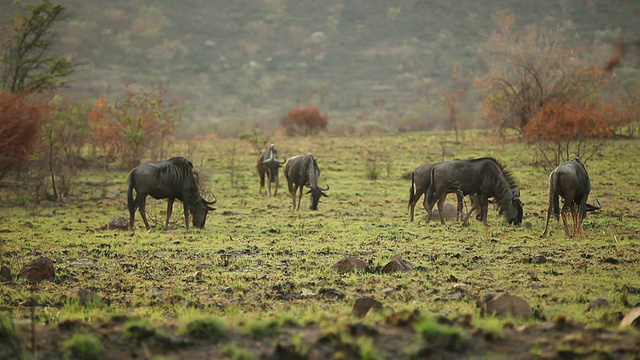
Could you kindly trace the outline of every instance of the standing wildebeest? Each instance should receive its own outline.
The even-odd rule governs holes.
[[[409,221],[413,221],[413,216],[416,205],[422,194],[426,194],[430,184],[431,184],[431,170],[440,163],[427,163],[421,165],[411,173],[411,188],[409,191],[409,206],[410,210]],[[464,197],[461,192],[456,192],[457,202],[458,204],[456,209],[457,211],[456,220],[462,220],[462,212],[464,205]],[[477,216],[478,220],[482,219],[482,209],[477,209]],[[422,204],[427,211],[427,196],[425,195],[424,200]],[[471,194],[471,204],[476,200],[476,196]]]
[[[552,212],[558,222],[561,213],[566,236],[570,238],[570,233],[568,225],[567,212],[570,212],[572,216],[574,233],[582,232],[582,222],[588,211],[594,211],[602,208],[597,198],[598,206],[587,204],[587,200],[591,189],[590,179],[584,165],[578,157],[556,167],[550,174],[549,179],[549,192],[548,190],[549,202],[545,227],[542,236],[547,236],[549,221]],[[559,197],[564,198],[564,204],[560,212]]]
[[[499,209],[499,213],[504,215],[509,224],[521,225],[523,215],[523,210],[516,184],[510,172],[506,171],[498,161],[490,157],[477,158],[479,159],[445,161],[435,166],[431,173],[431,182],[427,194],[427,209],[428,215],[427,222],[429,221],[436,198],[438,202],[438,208],[441,218],[441,223],[445,224],[442,212],[442,206],[448,193],[460,192],[464,195],[475,194],[478,200],[472,203],[472,209],[463,217],[463,224],[467,221],[470,214],[479,206],[481,210],[483,224],[488,225],[487,216],[489,200],[492,196]]]
[[[268,183],[267,187],[269,196],[271,196],[271,184],[275,182],[275,187],[274,196],[278,195],[277,194],[279,183],[278,174],[279,168],[283,165],[283,161],[278,158],[278,154],[274,144],[271,144],[270,146],[262,150],[259,155],[257,161],[257,169],[260,179],[260,187],[259,191],[260,195],[265,185],[265,176]]]
[[[417,202],[423,194],[426,194],[428,189],[431,182],[431,172],[434,167],[441,163],[426,163],[415,169],[411,174],[411,180],[412,180],[408,205],[410,208],[410,221],[414,221],[414,210]],[[457,220],[461,219],[463,208],[463,197],[460,192],[456,192],[457,198]],[[427,196],[425,195],[423,205],[427,210]]]
[[[283,171],[288,183],[288,188],[292,198],[293,204],[292,209],[299,210],[304,186],[309,187],[307,193],[311,193],[311,210],[317,210],[318,203],[321,196],[329,197],[323,192],[329,189],[328,185],[323,189],[319,188],[318,183],[320,172],[315,158],[310,152],[305,155],[299,155],[289,158],[284,165]],[[299,193],[297,205],[296,204],[296,194],[299,188]]]
[[[193,216],[193,227],[204,228],[207,214],[209,210],[215,210],[210,205],[216,204],[217,200],[214,194],[214,201],[207,201],[200,196],[198,185],[198,177],[193,171],[193,163],[182,157],[175,157],[168,160],[142,164],[131,170],[128,175],[127,203],[130,216],[129,229],[134,230],[134,217],[136,209],[139,210],[147,230],[151,229],[146,217],[145,205],[147,196],[150,195],[156,199],[168,198],[167,216],[165,225],[167,229],[172,210],[173,203],[176,198],[183,202],[185,222],[186,229],[189,229],[188,217],[191,212]],[[133,190],[137,191],[134,201]]]

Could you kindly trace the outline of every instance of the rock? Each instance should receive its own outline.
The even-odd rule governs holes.
[[[111,219],[108,224],[108,229],[111,230],[128,230],[128,221],[126,218],[119,216],[111,218]]]
[[[481,308],[481,313],[484,315],[494,315],[500,317],[505,317],[510,315],[514,317],[530,317],[532,314],[532,310],[528,302],[518,297],[505,293],[489,293],[480,301],[479,305]]]
[[[414,267],[408,262],[399,255],[395,255],[391,260],[391,261],[384,266],[382,270],[383,273],[389,273],[397,271],[402,271],[413,270]]]
[[[445,202],[443,206],[443,215],[446,221],[457,221],[458,219],[457,206],[449,202]],[[440,221],[440,214],[438,210],[437,206],[434,206],[431,218],[431,221]],[[426,222],[426,215],[425,220]]]
[[[362,297],[357,299],[356,300],[353,309],[353,314],[359,317],[364,317],[371,311],[378,311],[382,310],[382,303],[370,297]]]
[[[84,306],[97,303],[101,301],[101,299],[99,295],[89,290],[79,287],[74,287],[71,291],[71,298],[77,301]]]
[[[54,265],[52,260],[46,257],[42,256],[24,265],[20,271],[18,276],[26,279],[31,282],[38,282],[46,279],[50,279],[55,276],[55,272]]]
[[[602,307],[609,307],[610,303],[606,299],[602,298],[598,298],[588,303],[585,308],[585,311],[588,311],[592,309],[596,309]]]
[[[633,326],[638,329],[640,329],[640,307],[637,307],[629,311],[622,320],[620,324],[621,329],[622,328],[626,327]]]
[[[3,265],[0,268],[0,281],[7,282],[12,282],[12,276],[11,271],[7,266]]]
[[[549,261],[544,255],[540,254],[536,255],[534,255],[531,259],[531,263],[536,264],[543,264],[548,262]]]
[[[342,273],[346,273],[355,271],[359,270],[363,271],[367,269],[367,263],[360,259],[350,256],[345,256],[334,264],[332,268],[337,270]]]

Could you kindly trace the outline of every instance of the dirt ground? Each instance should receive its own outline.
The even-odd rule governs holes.
[[[414,328],[413,323],[419,320],[419,316],[401,319],[388,318],[385,324],[375,327],[359,323],[350,324],[334,332],[324,332],[318,324],[294,325],[284,325],[277,333],[261,336],[244,335],[230,327],[223,339],[216,340],[191,338],[178,335],[175,327],[165,327],[153,333],[141,332],[124,337],[124,319],[117,319],[104,323],[88,325],[78,321],[66,321],[56,326],[36,325],[34,329],[36,350],[34,356],[30,323],[17,324],[21,344],[0,341],[0,359],[23,358],[15,345],[21,347],[26,358],[47,359],[60,359],[70,355],[64,351],[64,342],[77,332],[90,333],[100,340],[101,347],[99,359],[149,359],[158,356],[171,359],[354,359],[370,358],[391,359],[442,359],[465,358],[500,359],[571,359],[578,358],[601,359],[640,359],[640,334],[637,329],[618,331],[591,328],[563,319],[536,325],[516,325],[506,322],[500,335],[485,333],[472,327],[469,318],[452,319],[440,318],[437,322],[462,326],[468,336],[462,342],[444,335],[424,339]],[[360,338],[369,338],[375,349],[375,354],[366,353],[360,345]]]

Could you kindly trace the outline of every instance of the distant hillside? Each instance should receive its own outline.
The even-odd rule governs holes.
[[[68,18],[59,30],[61,43],[57,51],[69,54],[82,65],[65,94],[87,98],[118,95],[125,83],[132,82],[149,87],[165,87],[175,95],[187,97],[189,105],[189,130],[215,131],[222,135],[257,125],[269,131],[292,106],[312,104],[329,115],[330,125],[377,127],[395,130],[412,121],[427,121],[433,127],[443,116],[437,86],[447,84],[454,63],[470,74],[482,71],[474,54],[483,34],[494,29],[498,12],[513,12],[521,24],[533,23],[555,25],[561,22],[572,27],[576,41],[589,45],[595,42],[608,42],[623,34],[640,39],[639,18],[633,1],[571,0],[546,1],[496,0],[400,0],[391,2],[378,0],[322,1],[276,0],[248,1],[208,0],[153,1],[133,0],[55,0],[69,8]],[[1,1],[0,14],[14,12],[10,1]],[[467,117],[477,117],[477,104],[470,100]]]

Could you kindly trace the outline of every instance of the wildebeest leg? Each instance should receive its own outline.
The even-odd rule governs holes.
[[[462,217],[462,225],[464,226],[468,226],[469,224],[468,219],[472,213],[476,210],[477,206],[477,202],[472,201],[470,210],[465,214]]]
[[[147,230],[150,230],[150,226],[147,220],[146,215],[146,208],[145,210],[146,202],[146,198],[143,198],[140,202],[139,211],[143,220],[144,223]]]
[[[564,229],[565,231],[566,237],[571,237],[568,224],[567,212],[571,212],[572,211],[570,207],[565,205],[562,209],[561,211],[561,215],[563,222]]]
[[[299,188],[298,200],[296,208],[296,210],[299,210],[302,196],[303,196],[304,192],[304,186],[301,185]]]
[[[548,233],[548,227],[552,211],[553,211],[553,206],[550,200],[549,205],[547,212],[546,221],[543,233],[542,233],[541,237],[546,237]]]
[[[189,217],[190,213],[189,208],[186,201],[183,201],[183,206],[185,225],[186,231],[189,231]]]
[[[294,211],[297,210],[296,202],[296,198],[298,191],[299,186],[297,185],[291,185],[290,183],[290,191],[292,198],[292,208]]]
[[[442,225],[445,225],[444,214],[444,205],[446,198],[446,192],[444,192],[438,199],[437,206],[438,204],[438,211],[440,216],[440,220]]]
[[[266,174],[266,179],[268,192],[268,196],[271,197],[271,175],[272,177],[271,170],[268,168],[267,167]]]
[[[265,185],[265,177],[266,171],[260,171],[259,174],[260,179],[260,183],[259,194],[261,195],[263,189]]]
[[[174,201],[174,198],[168,198],[167,205],[167,210],[166,219],[164,227],[165,231],[166,230],[168,229],[169,221],[172,214],[172,209]]]
[[[279,185],[279,178],[277,177],[276,176],[275,183],[274,196],[277,196],[277,193]]]
[[[460,191],[458,191],[457,193],[456,191],[457,203],[457,208],[456,219],[457,221],[461,221],[463,217],[464,197]]]

